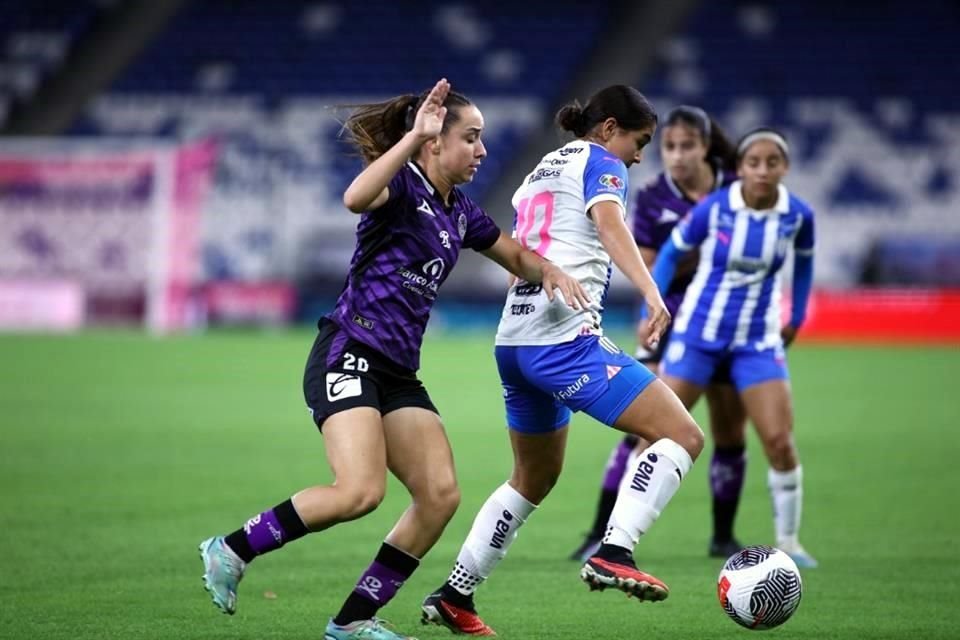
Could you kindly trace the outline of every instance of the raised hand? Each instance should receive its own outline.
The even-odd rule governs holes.
[[[443,104],[450,90],[450,83],[443,77],[433,87],[417,112],[412,130],[416,135],[424,139],[432,138],[440,135],[447,109]]]

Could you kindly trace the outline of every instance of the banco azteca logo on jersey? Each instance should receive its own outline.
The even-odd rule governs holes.
[[[397,272],[403,280],[402,287],[407,290],[431,300],[435,300],[440,285],[445,277],[446,265],[442,258],[436,257],[419,264],[412,265],[408,267],[400,267]]]
[[[611,174],[602,174],[599,179],[599,183],[611,190],[619,191],[624,189],[624,184],[622,179],[618,176]]]

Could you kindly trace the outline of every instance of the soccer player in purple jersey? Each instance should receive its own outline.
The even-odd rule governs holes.
[[[660,248],[669,238],[675,226],[701,200],[714,190],[729,185],[736,177],[736,152],[733,144],[714,120],[703,109],[683,104],[668,113],[661,131],[661,155],[664,171],[636,193],[633,226],[634,237],[646,264],[652,267]],[[733,535],[733,525],[745,474],[745,413],[741,402],[724,371],[718,371],[706,390],[714,446],[709,475],[713,506],[713,530],[708,551],[710,556],[727,558],[742,547]],[[629,434],[611,452],[603,478],[594,523],[581,545],[571,555],[571,559],[585,562],[599,546],[616,499],[619,485],[626,471],[632,452],[649,444]],[[676,314],[696,267],[696,255],[693,251],[678,265],[677,274],[663,296],[671,315]],[[654,370],[658,368],[669,337],[665,335],[655,350],[644,349],[643,339],[647,332],[646,321],[642,320],[638,326],[637,359]]]
[[[412,504],[400,518],[336,616],[327,623],[324,640],[403,640],[402,636],[384,626],[374,614],[391,600],[439,537],[458,506],[460,497],[450,447],[439,414],[417,375],[422,337],[437,293],[464,247],[480,251],[522,279],[541,283],[552,299],[557,288],[566,303],[577,310],[591,302],[577,281],[500,231],[490,218],[455,186],[472,180],[487,152],[481,139],[484,123],[479,109],[442,79],[429,92],[358,107],[344,125],[368,164],[343,194],[344,205],[362,215],[357,230],[357,244],[346,283],[333,312],[323,318],[304,373],[304,394],[316,424],[324,435],[326,455],[336,480],[332,485],[308,487],[276,506],[252,517],[230,535],[210,537],[199,546],[205,569],[203,579],[215,605],[230,615],[236,610],[236,590],[249,562],[296,539],[371,513],[383,499],[388,468],[412,495]]]

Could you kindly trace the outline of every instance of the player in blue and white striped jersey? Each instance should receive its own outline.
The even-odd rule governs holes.
[[[816,562],[801,546],[798,539],[802,498],[802,472],[792,433],[792,401],[784,349],[792,341],[803,322],[812,281],[812,257],[814,245],[814,215],[810,207],[780,184],[789,167],[789,150],[785,138],[773,129],[761,128],[746,135],[737,146],[739,180],[704,199],[675,230],[658,257],[653,276],[661,290],[672,280],[680,255],[698,247],[700,256],[696,273],[680,307],[662,365],[663,379],[689,408],[695,404],[719,366],[727,367],[751,421],[755,424],[769,462],[768,484],[773,502],[777,544],[802,567],[816,566]],[[780,272],[792,246],[794,253],[792,316],[785,328],[780,325]]]

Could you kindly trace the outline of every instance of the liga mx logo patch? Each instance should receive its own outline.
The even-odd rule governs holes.
[[[461,213],[458,218],[458,232],[462,240],[464,238],[467,230],[467,218],[465,214]]]
[[[342,373],[331,372],[326,374],[326,385],[328,400],[332,402],[352,397],[360,396],[362,391],[359,377],[355,375]]]
[[[618,191],[623,190],[624,186],[622,179],[616,175],[610,174],[602,174],[599,179],[600,184],[609,189]]]

